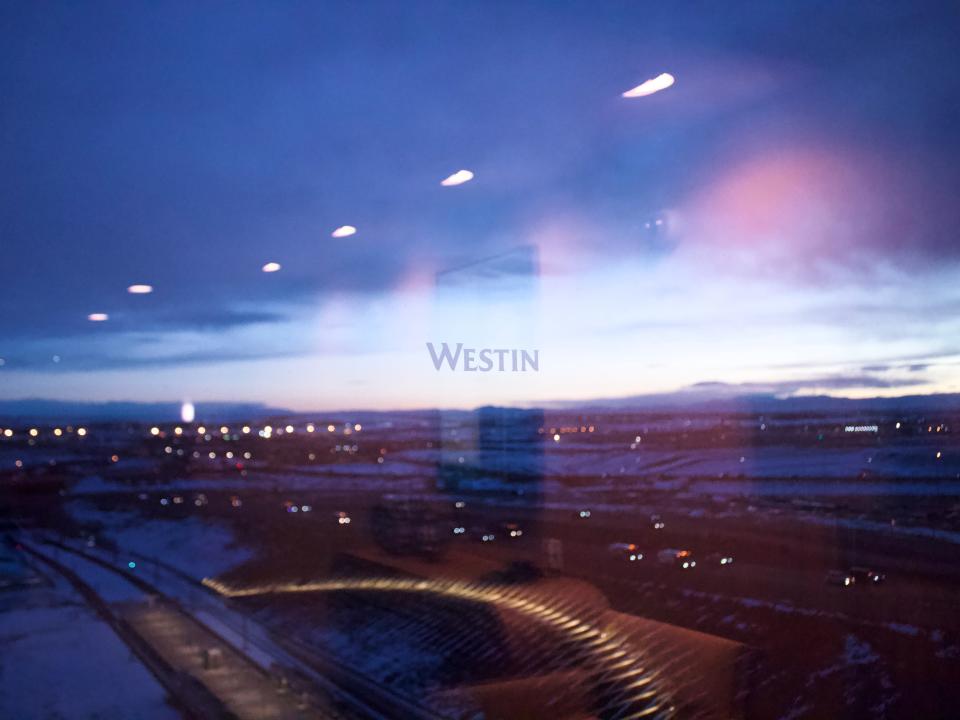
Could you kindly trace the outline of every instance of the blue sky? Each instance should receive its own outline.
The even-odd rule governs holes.
[[[949,4],[543,2],[121,3],[6,3],[0,18],[0,399],[260,401],[294,408],[466,406],[663,392],[709,381],[787,394],[824,392],[849,396],[960,391],[958,203],[960,64],[955,39],[959,11]],[[537,347],[543,358],[536,376],[437,374],[424,347],[429,340],[481,347]],[[440,288],[437,274],[522,249],[535,263]],[[647,98],[624,99],[620,94],[663,71],[675,75],[675,86]],[[440,180],[463,167],[476,173],[469,184],[442,188]],[[132,283],[150,283],[154,293],[135,297],[124,290]],[[357,235],[335,239],[329,233],[345,223],[358,227]],[[260,272],[269,260],[283,265],[277,273]],[[108,313],[108,322],[87,321],[94,312]]]

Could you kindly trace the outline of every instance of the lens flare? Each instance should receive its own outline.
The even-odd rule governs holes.
[[[148,294],[153,292],[153,286],[146,284],[134,284],[127,287],[127,292],[131,294]]]
[[[262,266],[262,271],[265,273],[271,273],[279,271],[281,268],[280,264],[276,262],[268,262]]]

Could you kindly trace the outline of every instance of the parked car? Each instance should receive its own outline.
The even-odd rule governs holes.
[[[620,542],[609,545],[609,551],[615,555],[629,562],[635,562],[643,560],[644,556],[643,552],[639,550],[638,546],[633,543],[625,543]]]
[[[686,570],[695,568],[697,564],[690,550],[669,548],[658,551],[658,562],[671,565],[680,569]]]
[[[706,564],[712,567],[716,566],[725,567],[733,564],[734,558],[732,555],[714,552],[706,557]]]
[[[855,585],[856,579],[853,575],[847,572],[836,570],[831,570],[826,574],[825,582],[830,585],[845,587],[851,587]]]
[[[885,580],[885,575],[869,568],[858,566],[849,568],[848,574],[854,578],[857,583],[865,586],[870,585],[879,584]]]

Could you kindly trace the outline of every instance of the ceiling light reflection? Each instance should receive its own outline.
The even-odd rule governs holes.
[[[356,227],[349,225],[344,225],[335,229],[331,234],[332,237],[337,238],[341,238],[350,236],[356,234],[357,230]]]
[[[655,78],[649,79],[628,91],[622,93],[622,97],[627,98],[634,98],[647,96],[668,88],[674,84],[675,80],[674,76],[668,73],[662,73]]]
[[[474,173],[469,170],[461,169],[441,181],[441,185],[446,186],[456,186],[468,182],[474,178]]]

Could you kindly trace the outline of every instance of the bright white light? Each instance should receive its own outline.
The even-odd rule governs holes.
[[[279,271],[281,269],[281,265],[276,262],[268,262],[262,266],[262,271],[266,273],[271,273]]]
[[[181,420],[185,423],[192,423],[195,418],[195,409],[194,404],[188,401],[183,403],[181,407]]]
[[[357,231],[356,227],[349,225],[344,225],[335,229],[331,234],[332,237],[337,238],[342,238],[354,235]]]
[[[452,174],[440,182],[442,186],[455,186],[463,184],[473,179],[475,174],[469,170],[462,169]]]
[[[879,429],[877,425],[849,425],[844,427],[845,432],[871,432],[876,433]]]
[[[637,86],[623,93],[621,97],[628,98],[634,98],[647,96],[670,87],[674,84],[675,79],[670,73],[663,73],[655,78],[649,79]]]
[[[153,292],[153,286],[146,284],[135,284],[127,287],[127,292],[133,294],[148,294]]]
[[[110,318],[107,313],[92,313],[87,316],[89,321],[94,322],[102,322],[106,321]]]

